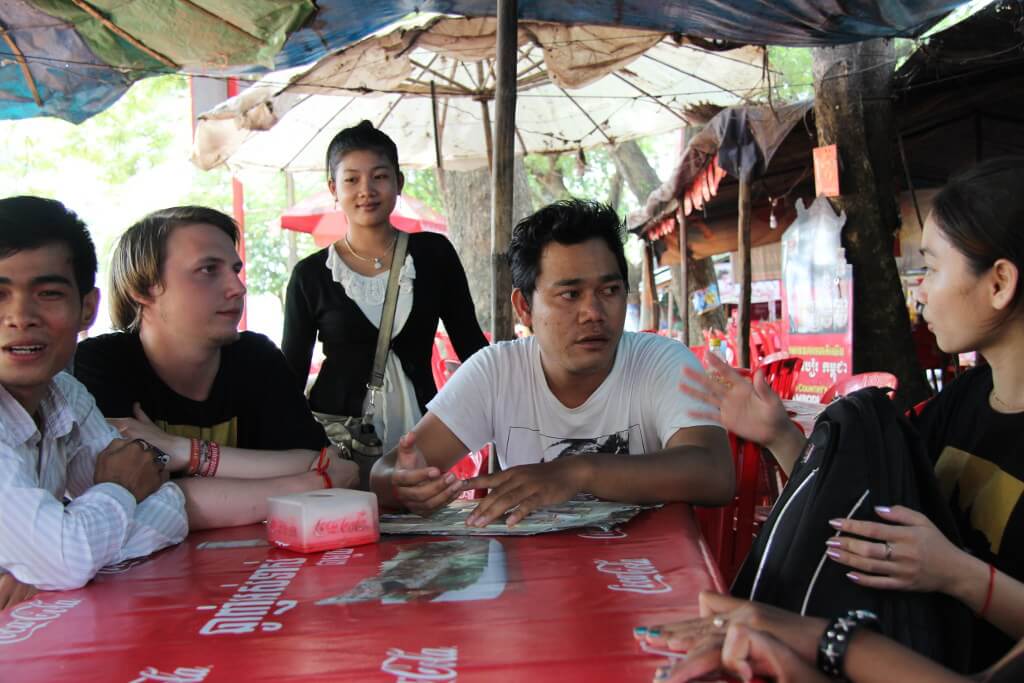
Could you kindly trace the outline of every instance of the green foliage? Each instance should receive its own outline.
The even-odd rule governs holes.
[[[403,193],[420,201],[441,215],[445,214],[444,200],[438,187],[435,169],[409,169],[404,171],[405,183]]]
[[[611,193],[612,181],[617,169],[606,149],[596,148],[591,150],[556,156],[531,154],[525,157],[524,162],[527,172],[527,179],[535,200],[534,204],[538,206],[569,197],[576,197],[594,199],[600,201],[608,201]]]
[[[774,91],[772,97],[777,100],[790,101],[796,101],[813,97],[814,89],[813,85],[812,52],[810,48],[789,48],[773,46],[768,48],[769,64],[772,70],[781,73],[773,78]]]
[[[187,162],[191,143],[191,107],[187,78],[174,75],[138,81],[114,106],[78,126],[54,119],[0,121],[0,182],[5,194],[33,194],[57,198],[78,212],[90,226],[101,262],[101,283],[116,239],[127,227],[147,213],[165,207],[184,204],[202,204],[232,214],[232,178],[226,168],[204,173]],[[284,177],[275,172],[244,177],[247,285],[252,294],[271,293],[282,298],[289,274],[288,234],[279,227],[279,216],[286,206]],[[531,154],[524,160],[535,206],[569,195],[608,201],[617,169],[606,149],[594,149],[581,154],[567,154],[554,158]],[[444,214],[444,204],[433,169],[406,171],[406,193]],[[675,159],[674,145],[647,138],[639,143],[661,176],[665,178]],[[323,190],[324,181],[321,174],[295,175],[297,200]],[[301,258],[317,249],[310,235],[297,234],[297,258]],[[638,206],[637,199],[624,187],[617,208],[623,216]],[[553,172],[558,182],[545,184],[540,178]]]
[[[5,194],[32,194],[57,198],[82,215],[93,234],[100,260],[101,282],[118,235],[147,212],[174,205],[201,204],[232,214],[232,176],[225,168],[203,173],[187,161],[191,140],[191,110],[187,80],[179,75],[140,80],[113,107],[77,126],[51,118],[0,122],[0,141],[6,152],[0,159],[0,182]],[[286,206],[283,176],[272,173],[245,178],[244,191],[246,214],[247,284],[252,294],[271,293],[281,298],[289,276],[287,233],[279,227],[279,216]],[[296,177],[296,194],[299,199],[324,188],[322,175],[310,174]],[[296,242],[299,259],[317,249],[310,235],[298,234]]]

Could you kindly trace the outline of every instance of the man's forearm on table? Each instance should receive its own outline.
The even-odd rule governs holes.
[[[584,476],[585,486],[584,491],[600,498],[633,503],[654,503],[683,501],[707,505],[722,505],[733,496],[735,477],[731,460],[724,460],[701,446],[683,445],[644,455],[625,455],[603,454],[572,456],[584,459],[587,470]]]

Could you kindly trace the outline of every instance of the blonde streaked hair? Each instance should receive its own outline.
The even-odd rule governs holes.
[[[237,224],[230,216],[211,208],[199,206],[180,206],[159,210],[149,214],[129,228],[120,238],[114,252],[111,265],[109,305],[112,323],[115,328],[122,331],[134,332],[138,330],[142,316],[142,304],[137,300],[139,296],[148,295],[152,288],[162,282],[162,271],[166,256],[166,247],[169,236],[178,227],[195,224],[206,224],[214,226],[230,237],[233,243],[237,246],[239,235]]]

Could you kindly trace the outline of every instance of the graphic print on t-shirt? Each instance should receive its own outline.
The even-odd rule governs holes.
[[[591,437],[571,437],[549,436],[536,429],[524,427],[510,427],[505,453],[541,453],[540,462],[549,462],[566,455],[597,453],[629,454],[631,437],[636,438],[636,443],[641,444],[641,452],[645,452],[640,424],[636,424],[622,430],[608,434]]]
[[[1001,469],[996,464],[954,447],[946,446],[934,468],[943,496],[969,517],[971,527],[984,535],[993,553],[998,555],[1007,526],[1024,493],[1024,482]]]
[[[171,424],[164,420],[156,420],[155,424],[166,433],[191,439],[196,438],[203,440],[213,441],[224,447],[238,447],[238,418],[232,416],[229,420],[206,427],[184,424]]]

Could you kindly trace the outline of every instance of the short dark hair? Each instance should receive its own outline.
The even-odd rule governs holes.
[[[593,201],[574,198],[553,203],[522,219],[514,228],[508,254],[514,288],[519,288],[528,300],[532,300],[540,270],[540,261],[544,247],[553,242],[568,245],[577,244],[593,239],[602,239],[615,257],[624,284],[628,289],[628,268],[624,252],[624,229],[622,221],[611,206]]]
[[[112,258],[110,280],[110,310],[112,322],[115,328],[124,331],[137,331],[142,317],[142,305],[135,299],[138,295],[148,293],[151,288],[162,282],[162,270],[167,254],[167,241],[174,230],[185,225],[200,224],[212,225],[224,233],[237,245],[239,238],[238,226],[230,216],[212,208],[190,205],[169,208],[152,212],[133,225],[120,237]]]
[[[72,256],[72,267],[79,294],[82,298],[94,289],[97,266],[96,250],[85,223],[72,211],[56,200],[32,196],[17,196],[0,199],[0,258],[5,258],[21,251],[33,249],[56,243],[67,244]]]
[[[951,179],[933,200],[933,217],[937,226],[957,250],[966,257],[975,275],[985,272],[999,259],[1008,259],[1024,276],[1024,156],[1007,156],[992,159],[978,164]],[[1024,305],[1019,282],[1014,297],[1014,306],[1018,308]]]
[[[326,173],[329,181],[335,181],[335,169],[345,155],[353,151],[367,150],[375,152],[387,158],[393,166],[396,174],[400,172],[397,147],[392,139],[386,134],[373,126],[369,120],[363,120],[358,125],[344,129],[335,135],[329,144],[326,154]]]

